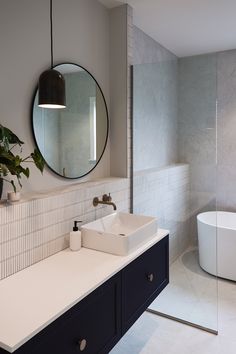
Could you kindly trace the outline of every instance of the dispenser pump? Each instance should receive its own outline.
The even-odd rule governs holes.
[[[69,243],[70,241],[70,248],[72,251],[76,251],[80,250],[81,246],[81,232],[79,230],[78,223],[80,223],[83,221],[74,221],[74,224],[73,231],[70,232]]]
[[[77,225],[79,225],[77,224],[83,222],[81,221],[74,221],[74,224],[73,231],[78,231],[79,229]]]

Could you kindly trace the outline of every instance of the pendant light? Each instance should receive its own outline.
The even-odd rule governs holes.
[[[53,68],[53,32],[52,9],[52,0],[50,0],[50,29],[51,51],[51,69],[45,71],[40,75],[38,85],[39,94],[38,95],[38,107],[57,109],[64,108],[66,107],[65,98],[65,81],[63,75],[59,72]]]

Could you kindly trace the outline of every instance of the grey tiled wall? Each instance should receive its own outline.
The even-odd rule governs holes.
[[[172,53],[151,38],[138,28],[134,27],[133,35],[134,69],[133,125],[134,137],[133,145],[134,153],[134,183],[133,198],[134,212],[139,214],[152,215],[158,217],[159,227],[170,229],[170,261],[175,260],[185,249],[189,244],[189,170],[188,165],[171,165],[178,162],[178,146],[177,141],[178,133],[178,58]]]
[[[138,214],[148,215],[157,217],[159,227],[167,229],[170,231],[170,262],[172,262],[190,245],[189,230],[189,165],[185,164],[178,164],[168,166],[162,169],[153,169],[137,172],[134,174],[134,193],[135,197],[134,212]]]
[[[133,100],[134,124],[133,123],[134,139],[134,171],[152,168],[160,168],[178,161],[177,139],[178,121],[178,58],[151,38],[138,28],[134,26],[133,35],[134,51]]]
[[[236,50],[232,50],[219,53],[217,53],[217,98],[218,102],[217,119],[217,139],[218,137],[217,146],[217,156],[218,160],[217,173],[217,207],[222,210],[231,211],[236,212],[236,187],[235,189],[236,181]]]

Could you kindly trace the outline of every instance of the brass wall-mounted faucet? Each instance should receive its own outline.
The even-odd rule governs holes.
[[[93,200],[93,206],[95,207],[99,204],[109,205],[113,206],[114,210],[117,210],[117,208],[115,204],[115,203],[112,202],[112,198],[109,192],[109,195],[105,194],[103,195],[102,200],[99,200],[98,196],[97,198],[96,196]]]

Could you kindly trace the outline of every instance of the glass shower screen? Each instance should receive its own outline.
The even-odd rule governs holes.
[[[133,65],[133,213],[157,217],[159,228],[168,229],[170,244],[170,283],[151,305],[149,309],[153,313],[182,321],[190,324],[216,333],[218,328],[217,319],[217,298],[216,256],[217,250],[216,212],[216,139],[217,135],[216,97],[216,55],[203,55],[172,60],[163,60],[157,63]],[[212,258],[211,263],[215,272],[209,273],[203,269],[204,265],[203,257],[207,252]],[[204,231],[204,222],[209,216],[212,222],[211,240],[207,241],[207,227]],[[199,237],[207,244],[201,243],[201,255],[199,251]],[[212,212],[203,216],[202,213]]]

